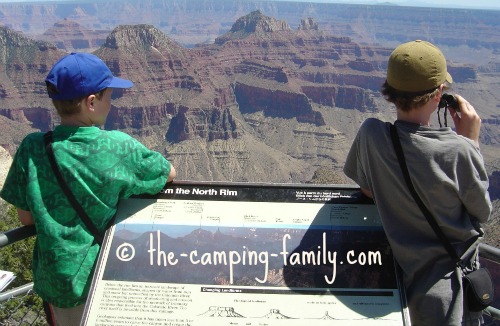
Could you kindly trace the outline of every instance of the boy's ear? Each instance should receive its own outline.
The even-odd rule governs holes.
[[[94,102],[96,98],[94,94],[87,96],[84,100],[85,106],[87,109],[94,110]]]
[[[438,104],[440,100],[444,91],[444,84],[442,84],[439,88],[439,92],[437,92],[435,98],[434,96],[434,100],[438,102]]]
[[[438,92],[439,97],[441,97],[445,90],[445,85],[443,84],[441,84],[439,88],[439,94]]]

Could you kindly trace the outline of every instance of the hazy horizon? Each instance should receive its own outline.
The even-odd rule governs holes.
[[[386,1],[380,0],[269,0],[272,1],[281,1],[304,2],[327,3],[358,4],[374,5],[378,4],[382,5],[387,4],[391,4],[403,6],[424,7],[438,7],[453,8],[476,9],[500,10],[500,2],[497,0],[478,0],[474,1],[466,0],[442,0],[438,1],[422,0],[417,1],[405,0],[390,0]],[[0,0],[0,3],[39,2],[75,2],[98,1],[104,2],[108,0],[31,0]]]

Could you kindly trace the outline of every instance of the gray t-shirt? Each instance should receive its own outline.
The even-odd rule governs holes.
[[[488,192],[488,179],[482,156],[478,149],[470,139],[456,134],[451,128],[433,128],[397,120],[396,125],[413,185],[423,202],[436,219],[441,228],[461,255],[470,244],[470,240],[479,235],[479,222],[486,222],[491,212],[491,204]],[[356,182],[360,187],[371,191],[378,210],[395,258],[403,270],[404,281],[407,289],[418,292],[415,288],[438,280],[454,270],[454,265],[448,254],[414,201],[406,185],[390,136],[390,124],[376,119],[368,119],[361,126],[348,155],[344,169],[345,174]]]

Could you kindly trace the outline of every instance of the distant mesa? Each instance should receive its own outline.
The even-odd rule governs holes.
[[[223,44],[229,40],[238,39],[243,39],[251,35],[258,37],[265,38],[268,34],[276,32],[291,32],[290,26],[284,21],[277,20],[271,17],[265,16],[261,11],[257,10],[252,12],[249,14],[238,19],[233,25],[229,32],[228,32],[222,36],[215,39],[215,44]]]
[[[146,24],[140,24],[136,25],[120,25],[111,32],[102,47],[115,49],[122,48],[128,48],[138,50],[144,50],[149,51],[153,47],[160,52],[167,52],[173,54],[184,56],[184,48],[176,42],[171,39],[158,29],[152,25]]]
[[[16,59],[13,57],[9,56],[9,51],[14,51],[23,56],[17,59],[22,59],[34,54],[33,52],[43,51],[50,50],[56,50],[56,47],[52,44],[48,42],[42,41],[37,41],[27,37],[22,33],[13,30],[9,28],[4,26],[0,26],[0,46],[4,47],[3,53],[0,59],[0,62],[5,63],[11,59]]]
[[[300,30],[312,30],[319,31],[319,26],[317,22],[313,18],[309,17],[311,18],[303,19],[302,19],[300,24],[298,28]]]
[[[89,52],[96,49],[104,43],[105,39],[109,33],[109,30],[90,30],[85,28],[75,21],[68,19],[64,19],[64,20],[57,22],[50,28],[40,36],[36,38],[48,42],[54,42],[55,46],[60,49],[69,52],[75,52],[80,51],[85,52]]]

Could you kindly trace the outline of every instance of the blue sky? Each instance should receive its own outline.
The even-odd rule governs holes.
[[[420,0],[297,0],[295,1],[308,2],[335,3],[356,3],[369,4],[386,3],[388,2],[401,5],[415,6],[438,7],[468,8],[481,9],[493,9],[500,10],[500,1],[496,0]],[[0,0],[0,3],[17,2],[50,2],[46,0]],[[58,2],[65,1],[69,2],[74,0],[53,0]],[[291,1],[289,0],[274,0],[277,1]]]

